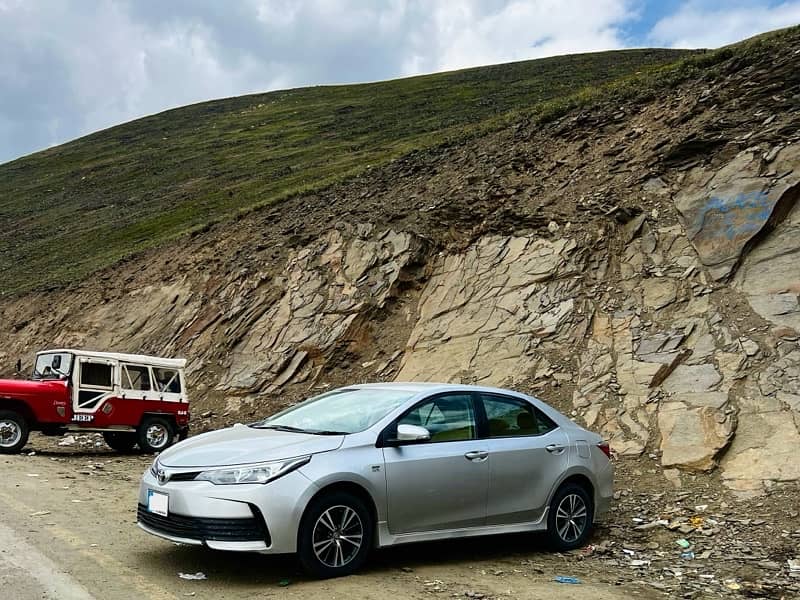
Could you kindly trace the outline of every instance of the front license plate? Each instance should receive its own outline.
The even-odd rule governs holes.
[[[161,493],[152,490],[148,490],[148,503],[147,507],[149,512],[166,517],[168,515],[169,495]]]

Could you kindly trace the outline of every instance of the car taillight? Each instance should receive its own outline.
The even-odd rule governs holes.
[[[610,459],[611,459],[611,453],[610,446],[608,442],[601,442],[597,444],[598,448]]]

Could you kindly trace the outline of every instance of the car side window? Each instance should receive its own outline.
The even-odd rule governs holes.
[[[81,369],[81,387],[93,387],[98,388],[111,389],[113,380],[112,375],[112,364],[92,362],[87,361],[82,364]]]
[[[495,438],[504,437],[531,436],[544,434],[557,427],[555,423],[534,406],[524,400],[507,397],[485,394],[481,394],[480,397],[487,417],[489,432],[489,437]]]
[[[153,373],[156,384],[157,391],[169,393],[181,393],[181,384],[179,374],[179,372],[175,370],[159,368],[153,368]]]
[[[445,394],[423,401],[398,420],[397,424],[417,425],[426,428],[431,434],[430,442],[461,441],[475,439],[477,430],[471,394]]]
[[[87,410],[95,410],[108,392],[113,389],[113,365],[103,362],[83,361],[80,365],[80,373],[77,408]]]
[[[121,388],[126,389],[140,391],[150,391],[151,387],[149,368],[145,366],[133,365],[122,365],[121,382]]]

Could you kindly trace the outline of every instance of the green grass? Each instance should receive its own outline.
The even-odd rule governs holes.
[[[13,294],[61,285],[78,280],[129,255],[164,243],[201,226],[276,202],[297,193],[319,189],[416,149],[426,148],[452,138],[496,128],[523,113],[545,120],[597,98],[598,90],[622,90],[645,85],[664,75],[667,64],[688,65],[685,50],[631,50],[550,58],[363,85],[313,87],[213,101],[172,110],[114,127],[0,166],[0,294]]]

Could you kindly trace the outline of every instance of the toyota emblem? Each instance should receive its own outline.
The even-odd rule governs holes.
[[[163,469],[159,468],[157,471],[157,479],[159,483],[163,485],[167,482],[169,478],[167,472]]]

